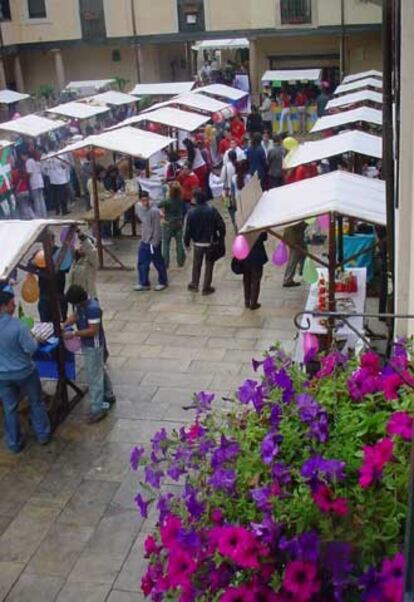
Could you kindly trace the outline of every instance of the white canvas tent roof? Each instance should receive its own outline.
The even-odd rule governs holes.
[[[87,119],[92,118],[109,111],[109,107],[97,106],[82,102],[71,101],[51,108],[46,110],[49,113],[56,114],[75,119]]]
[[[223,49],[230,49],[249,48],[249,43],[248,39],[244,38],[237,38],[233,39],[223,39],[205,40],[197,43],[191,48],[196,51],[212,49],[218,50]]]
[[[341,171],[337,171],[277,188],[264,192],[253,211],[239,232],[240,234],[267,229],[280,229],[303,220],[328,213],[333,212],[379,225],[386,225],[385,182]]]
[[[176,104],[188,107],[192,109],[199,110],[210,113],[218,112],[224,110],[230,106],[228,103],[203,95],[204,94],[189,93],[189,94],[178,96],[163,104],[164,106]],[[156,105],[157,109],[160,105]]]
[[[49,157],[72,152],[88,147],[93,147],[105,149],[109,151],[144,159],[148,159],[156,153],[173,143],[175,139],[131,127],[124,127],[116,130],[109,130],[101,134],[89,136],[80,141],[71,144],[50,155]]]
[[[128,104],[136,103],[139,99],[138,97],[128,94],[114,90],[108,90],[108,91],[92,96],[91,99],[95,103],[103,105],[122,106]]]
[[[24,257],[47,226],[61,226],[81,223],[82,222],[71,220],[36,219],[32,220],[8,220],[0,221],[0,247],[2,250],[0,254],[0,279],[4,279],[8,277],[10,273]]]
[[[379,90],[382,90],[383,85],[381,80],[374,78],[367,78],[340,85],[334,90],[334,95],[344,94],[358,90],[365,89],[369,87],[375,88]]]
[[[290,169],[305,164],[336,156],[345,153],[351,152],[379,159],[382,158],[382,137],[355,130],[341,133],[322,140],[307,142],[299,146],[295,152],[286,160],[286,168]]]
[[[68,84],[65,89],[87,95],[94,94],[115,83],[116,79],[110,78],[112,79],[90,80],[72,81]]]
[[[54,120],[34,114],[31,114],[6,122],[0,124],[0,130],[8,131],[10,132],[35,138],[41,135],[43,135],[56,129],[66,126],[65,121],[54,119]]]
[[[247,96],[248,92],[229,86],[222,84],[212,84],[204,87],[198,88],[194,90],[194,93],[201,93],[209,95],[218,96],[229,100],[233,100],[237,101]]]
[[[362,79],[373,77],[376,77],[382,79],[383,75],[383,73],[377,70],[367,70],[369,71],[360,72],[355,74],[351,74],[343,78],[342,84],[343,83],[344,84],[348,83]]]
[[[184,111],[171,107],[164,107],[153,111],[149,111],[139,115],[131,117],[116,125],[110,128],[111,130],[128,125],[140,123],[147,120],[173,128],[189,132],[192,132],[198,129],[209,121],[211,117],[195,113]]]
[[[180,94],[186,93],[191,91],[194,85],[194,81],[188,81],[186,82],[176,82],[154,83],[147,83],[137,84],[130,93],[136,96],[174,96]]]
[[[2,89],[4,90],[0,90],[0,104],[11,104],[30,98],[30,94],[25,94],[10,90],[6,89]]]
[[[368,107],[362,107],[342,112],[335,114],[323,116],[317,120],[310,133],[316,133],[328,129],[348,125],[359,122],[365,122],[379,126],[382,126],[383,120],[383,116],[381,111]]]
[[[355,92],[340,97],[331,99],[326,106],[326,110],[334,109],[348,106],[356,103],[370,101],[379,104],[383,104],[383,97],[382,93],[377,92],[369,90],[363,90]]]
[[[284,81],[300,81],[304,80],[311,81],[320,81],[321,77],[321,69],[293,69],[289,70],[268,70],[263,74],[261,82]]]

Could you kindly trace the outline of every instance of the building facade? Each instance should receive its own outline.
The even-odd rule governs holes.
[[[137,82],[185,80],[192,76],[191,48],[195,41],[208,39],[246,37],[250,43],[250,71],[252,87],[258,92],[261,74],[268,68],[343,66],[344,72],[354,72],[368,68],[379,68],[381,61],[381,11],[379,7],[356,0],[0,0],[1,59],[0,64],[0,88],[6,86],[34,93],[41,85],[50,85],[59,90],[70,80],[107,78],[116,76],[128,81],[131,87]]]

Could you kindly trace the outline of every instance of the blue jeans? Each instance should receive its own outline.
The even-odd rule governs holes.
[[[158,273],[159,285],[167,285],[168,281],[167,272],[161,250],[161,243],[157,247],[153,247],[149,244],[141,241],[138,251],[138,260],[137,267],[139,278],[139,283],[143,286],[150,286],[149,273],[151,262],[153,264]]]
[[[83,352],[85,363],[85,369],[87,382],[89,387],[90,401],[90,412],[94,414],[110,408],[109,401],[114,395],[111,381],[104,364],[104,347],[94,348],[84,347]]]
[[[21,394],[27,396],[30,409],[30,415],[32,426],[35,432],[37,439],[42,442],[48,440],[51,432],[50,428],[50,424],[45,405],[42,398],[42,392],[40,378],[36,368],[28,377],[21,379],[0,380],[0,398],[3,403],[5,430],[5,436],[7,445],[11,450],[16,452],[20,450],[23,444],[18,413],[18,407]]]

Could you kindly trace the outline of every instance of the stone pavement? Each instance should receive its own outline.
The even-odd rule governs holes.
[[[304,305],[305,286],[287,290],[281,287],[282,270],[266,265],[261,298],[262,308],[255,312],[244,309],[241,278],[232,274],[227,259],[216,264],[214,280],[217,294],[207,297],[186,291],[192,261],[189,257],[185,269],[170,269],[170,288],[162,292],[137,293],[132,290],[136,272],[100,271],[98,287],[111,357],[109,363],[118,401],[111,415],[101,423],[91,426],[85,424],[86,400],[81,403],[58,429],[51,444],[45,448],[39,447],[31,438],[25,451],[18,457],[9,455],[0,445],[0,602],[130,602],[144,599],[139,593],[139,583],[145,564],[142,553],[142,545],[152,521],[143,522],[133,504],[138,480],[129,468],[129,452],[134,444],[148,444],[154,432],[163,426],[170,429],[192,420],[194,414],[181,408],[191,400],[194,392],[202,389],[216,392],[219,405],[251,372],[250,362],[278,339],[291,347],[294,334],[292,318]],[[124,239],[114,247],[129,266],[135,265],[136,243]],[[268,244],[269,256],[274,245],[271,240]]]

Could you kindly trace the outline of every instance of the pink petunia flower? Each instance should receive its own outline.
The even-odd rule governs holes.
[[[325,485],[320,485],[313,491],[312,496],[316,504],[323,513],[333,512],[339,516],[344,516],[349,512],[348,501],[346,498],[342,497],[334,499],[332,491]]]
[[[250,592],[247,586],[242,585],[238,587],[232,587],[228,588],[224,594],[220,598],[220,602],[245,602],[250,599]]]
[[[191,575],[197,570],[197,564],[191,555],[178,546],[177,546],[171,551],[168,562],[168,577],[171,587],[180,587],[187,588],[191,586]]]
[[[166,519],[164,523],[160,528],[161,539],[163,546],[169,549],[176,541],[178,533],[182,526],[182,522],[180,518],[172,514],[170,514]]]
[[[360,470],[360,474],[359,483],[362,488],[367,488],[371,486],[376,479],[380,478],[383,468],[393,457],[394,444],[392,440],[388,438],[383,438],[374,445],[364,447],[364,463]]]
[[[411,441],[414,433],[413,425],[414,423],[414,419],[405,412],[394,412],[388,422],[386,427],[388,435],[396,435],[402,438],[407,441]]]
[[[400,375],[396,373],[392,373],[383,378],[382,383],[382,387],[384,394],[385,400],[394,400],[398,399],[399,395],[398,391],[400,387],[404,384],[404,382]]]
[[[148,557],[152,555],[153,554],[158,554],[159,550],[159,547],[154,537],[150,535],[146,538],[146,539],[144,543],[145,556]]]
[[[283,582],[283,587],[288,593],[293,594],[298,602],[307,602],[315,593],[319,592],[320,584],[317,574],[317,567],[313,563],[296,560],[292,562],[287,566]]]

